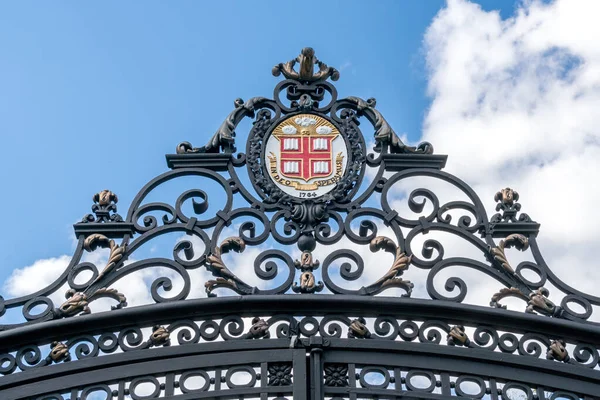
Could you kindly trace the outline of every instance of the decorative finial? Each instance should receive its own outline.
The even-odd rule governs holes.
[[[494,200],[499,203],[496,206],[496,211],[502,211],[502,214],[498,213],[491,217],[490,222],[494,223],[501,222],[518,222],[516,221],[525,222],[532,222],[528,214],[522,213],[517,220],[517,213],[521,208],[521,204],[518,203],[519,195],[516,191],[508,187],[503,189],[502,189],[495,194]]]
[[[97,223],[118,222],[123,222],[122,217],[117,212],[117,208],[116,203],[118,202],[118,198],[116,194],[109,190],[105,189],[93,196],[94,203],[91,208],[93,213],[85,216],[82,220],[82,222],[93,222]]]
[[[340,75],[338,70],[318,60],[315,55],[314,49],[310,47],[304,47],[299,56],[285,63],[280,63],[273,67],[272,72],[273,76],[279,76],[281,73],[287,79],[291,79],[299,81],[311,83],[324,81],[329,78],[333,81],[337,81]],[[294,68],[297,62],[299,65],[299,71],[294,70]],[[318,71],[314,72],[314,65],[318,65]]]

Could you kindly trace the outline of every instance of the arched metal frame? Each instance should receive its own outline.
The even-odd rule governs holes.
[[[465,182],[443,171],[447,156],[435,155],[429,142],[415,147],[404,145],[377,109],[375,99],[338,98],[337,90],[327,79],[337,80],[340,73],[316,59],[308,47],[295,60],[275,66],[273,73],[287,78],[275,87],[274,99],[256,97],[246,101],[236,100],[234,109],[205,147],[196,148],[186,141],[177,146],[177,154],[166,155],[170,170],[148,182],[135,197],[124,219],[117,212],[117,196],[106,189],[94,196],[93,212],[74,227],[79,242],[68,268],[53,284],[33,294],[0,302],[0,312],[20,311],[24,321],[0,325],[0,391],[2,399],[74,399],[225,398],[397,398],[442,399],[454,397],[497,399],[600,399],[599,325],[589,320],[600,299],[566,285],[549,269],[535,240],[540,226],[520,210],[517,192],[506,187],[496,194],[497,213],[489,219],[481,200]],[[279,122],[300,113],[318,115],[334,123],[343,136],[349,155],[344,176],[327,195],[307,200],[288,195],[273,184],[265,164],[264,142]],[[381,278],[357,289],[343,288],[335,280],[357,281],[368,267],[356,250],[333,249],[321,264],[311,254],[316,246],[332,246],[344,238],[375,251],[391,252],[393,264],[381,270]],[[166,267],[180,276],[184,283],[178,293],[171,294],[172,282],[167,276],[153,280],[149,291],[156,304],[127,308],[126,292],[115,289],[122,278],[143,268]],[[257,278],[278,284],[265,290],[246,283],[229,269],[221,256],[269,241],[297,246],[303,255],[297,260],[279,248],[266,250],[252,261]],[[389,204],[394,185],[414,176],[439,179],[460,190],[469,199],[444,203],[428,188],[416,188],[406,198],[414,219],[402,215]],[[211,195],[198,187],[181,193],[174,204],[144,201],[160,184],[186,176],[196,176],[219,184],[226,199],[217,213],[207,215]],[[446,268],[461,265],[497,280],[498,292],[490,295],[490,307],[464,304],[468,286],[460,276],[448,278],[442,292],[434,284],[435,277]],[[465,240],[486,255],[487,263],[464,257],[446,257],[442,242],[428,238],[419,250],[410,247],[415,236],[442,231]],[[200,252],[189,239],[178,242],[169,258],[152,258],[126,263],[142,245],[170,232],[186,233],[205,243]],[[187,299],[193,284],[189,270],[206,267],[215,277],[204,283],[208,299]],[[431,299],[411,298],[414,283],[402,278],[410,267],[427,270],[426,289]],[[254,119],[244,153],[236,153],[235,129],[244,118]],[[103,268],[82,260],[82,254],[108,247],[109,259]],[[505,250],[511,247],[531,251],[534,260],[512,266]],[[90,313],[89,304],[102,296],[116,300],[111,312]],[[369,152],[359,125],[362,118],[372,125],[376,147]],[[506,310],[500,301],[507,296],[523,299],[524,313]],[[49,296],[67,284],[65,303],[55,305]],[[565,294],[559,305],[550,300],[547,282]],[[239,236],[221,239],[222,230],[239,221]],[[393,288],[403,291],[400,297],[374,296]],[[378,235],[378,225],[392,230],[393,238]],[[247,173],[253,188],[245,187],[240,176]],[[183,212],[185,202],[192,204],[193,216]],[[243,199],[248,205],[234,208],[234,198]],[[332,279],[332,266],[339,266],[339,277]],[[524,270],[537,276],[536,282],[523,276]],[[92,274],[84,283],[77,278],[84,272]],[[457,210],[465,214],[456,220],[449,212]],[[370,182],[365,180],[366,169],[371,167]],[[237,296],[215,297],[228,291]],[[378,207],[366,205],[378,198]],[[314,274],[319,267],[322,283]]]

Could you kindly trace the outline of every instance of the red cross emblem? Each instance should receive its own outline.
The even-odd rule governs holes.
[[[331,175],[333,171],[332,148],[332,141],[338,135],[312,135],[301,134],[299,135],[284,135],[279,137],[280,143],[280,170],[283,176],[294,178],[298,178],[308,181],[313,178],[323,178]]]

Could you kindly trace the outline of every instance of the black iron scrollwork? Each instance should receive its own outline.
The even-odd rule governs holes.
[[[134,199],[125,218],[116,213],[117,196],[106,189],[94,196],[92,211],[76,228],[79,243],[66,271],[53,283],[34,294],[0,301],[0,316],[10,310],[20,311],[23,320],[0,325],[1,332],[60,318],[72,318],[68,324],[91,312],[90,304],[103,296],[114,299],[116,310],[128,305],[120,279],[146,268],[167,268],[181,279],[181,289],[169,295],[174,285],[169,275],[156,277],[149,285],[150,296],[157,304],[187,300],[193,287],[204,287],[208,297],[234,293],[242,296],[299,294],[293,301],[322,298],[325,292],[341,297],[389,295],[391,289],[400,289],[399,309],[408,309],[421,301],[410,297],[427,296],[447,306],[455,315],[417,319],[399,314],[392,308],[369,313],[327,312],[305,308],[303,313],[265,312],[243,313],[221,312],[218,299],[204,300],[216,302],[214,315],[198,318],[194,313],[133,326],[122,322],[118,328],[98,327],[71,337],[38,338],[34,344],[6,345],[0,357],[0,372],[5,375],[37,367],[109,354],[174,346],[216,341],[260,343],[284,338],[291,351],[313,338],[354,340],[414,342],[451,347],[450,351],[492,351],[590,369],[598,369],[598,344],[582,335],[570,336],[557,319],[565,319],[596,328],[589,320],[600,298],[568,286],[553,273],[544,260],[536,242],[538,225],[521,211],[518,192],[505,187],[495,196],[497,214],[488,219],[483,202],[465,182],[441,170],[446,156],[435,155],[427,141],[413,147],[403,143],[376,106],[376,100],[351,96],[340,99],[331,81],[338,80],[339,72],[318,60],[308,47],[295,60],[277,65],[272,72],[285,78],[275,87],[273,99],[261,97],[234,101],[234,108],[205,146],[196,148],[188,142],[178,144],[176,154],[166,156],[171,170],[149,181]],[[337,135],[340,152],[331,155],[327,178],[305,179],[303,197],[276,182],[277,166],[267,152],[267,143],[277,129],[297,118],[313,130],[305,135]],[[378,373],[387,386],[395,372],[380,366],[364,366],[352,371],[345,363],[326,362],[322,383],[328,388],[376,388],[365,376]],[[236,387],[234,375],[244,371],[270,388],[293,385],[292,364],[280,360],[261,364],[261,376],[249,365],[231,367],[217,383]],[[498,283],[498,292],[491,295],[490,309],[473,308],[465,303],[468,289],[465,276],[458,274],[437,285],[439,279],[450,267],[485,275]],[[135,258],[140,247],[170,232],[182,235],[166,258]],[[194,186],[177,195],[174,202],[149,202],[155,189],[168,182],[187,177],[198,179]],[[403,193],[415,178],[439,181],[461,191],[463,199],[446,201],[418,182],[416,187]],[[482,253],[482,260],[448,256],[442,234],[451,235]],[[429,371],[411,370],[394,383],[413,391],[413,377],[430,378],[430,383],[451,390]],[[186,380],[194,375],[205,380],[201,392],[217,384],[204,370],[182,372],[179,386],[184,393],[193,393]],[[512,322],[499,327],[460,318],[476,311],[498,322],[503,318],[528,322],[526,327]],[[253,120],[244,153],[236,153],[236,131],[244,119]],[[83,253],[106,249],[108,257],[104,267],[82,260]],[[501,300],[511,295],[524,303],[522,315],[505,311]],[[486,386],[480,377],[468,375],[454,380],[455,393],[463,393],[464,381]],[[511,249],[531,252],[534,260],[511,265]],[[205,267],[214,277],[205,282],[195,282],[190,271]],[[425,270],[425,282],[404,279],[410,268]],[[374,149],[368,149],[363,135],[364,121],[373,129]],[[50,298],[65,285],[67,300],[57,306]],[[248,283],[246,271],[271,286],[264,288]],[[391,257],[389,264],[373,263],[364,254]],[[356,283],[357,290],[339,286],[334,276],[343,281]],[[346,239],[356,247],[343,249],[333,246]],[[558,332],[534,327],[542,320]],[[318,133],[310,120],[311,116],[325,127]],[[248,260],[247,253],[262,245],[255,259]],[[132,394],[144,382],[142,378],[130,384]],[[326,252],[321,264],[314,255],[319,251]],[[562,293],[562,299],[550,299],[549,286],[555,295]],[[319,184],[332,190],[319,192]],[[238,230],[232,236],[225,228]],[[375,273],[372,282],[365,279]]]
[[[375,108],[376,104],[376,98],[368,98],[366,101],[358,97],[351,96],[341,100],[350,103],[357,112],[359,116],[364,115],[373,124],[375,129],[376,151],[382,152],[385,145],[391,153],[414,153],[433,154],[433,146],[427,142],[422,142],[419,146],[415,147],[408,146],[403,143],[380,112]]]
[[[182,142],[177,146],[176,151],[178,154],[197,153],[220,153],[218,152],[233,153],[236,151],[235,143],[235,128],[244,117],[254,115],[254,110],[268,99],[261,97],[254,97],[244,102],[241,98],[236,99],[234,103],[235,108],[228,116],[218,129],[211,139],[203,146],[199,148],[195,148],[188,142]]]

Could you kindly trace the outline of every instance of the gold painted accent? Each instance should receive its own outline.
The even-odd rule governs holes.
[[[302,292],[309,292],[313,289],[314,289],[316,285],[315,282],[315,278],[312,272],[311,271],[307,271],[303,273],[302,272],[300,279],[300,288]]]
[[[511,188],[507,187],[507,188],[502,189],[495,194],[494,200],[497,202],[502,202],[502,204],[509,206],[513,205],[516,200],[517,202],[519,198],[519,194]]]
[[[506,305],[499,304],[503,298],[510,297],[516,297],[526,301],[530,298],[522,293],[520,289],[513,287],[510,288],[503,288],[498,292],[493,295],[491,299],[490,306],[495,308],[499,308],[506,309]]]
[[[252,321],[252,325],[247,333],[243,338],[249,339],[253,339],[270,338],[269,325],[265,320],[258,317],[254,317]]]
[[[399,278],[408,268],[412,258],[412,256],[407,256],[400,247],[396,245],[392,239],[384,236],[378,236],[371,241],[369,247],[371,252],[375,252],[381,250],[394,254],[394,261],[386,274],[374,283],[365,288],[369,292],[373,291],[372,294],[378,293],[389,287],[399,287],[405,289],[408,295],[410,294],[414,285],[412,282]]]
[[[163,326],[156,325],[153,327],[153,331],[149,338],[149,343],[150,347],[159,346],[170,346],[170,333],[168,329]]]
[[[65,295],[67,301],[60,305],[56,311],[59,317],[70,317],[79,314],[89,314],[91,311],[88,305],[93,301],[101,297],[110,297],[120,302],[115,308],[121,308],[127,305],[126,297],[115,289],[104,287],[98,289],[94,289],[104,276],[114,270],[122,263],[126,249],[125,245],[118,245],[112,240],[101,234],[92,234],[84,240],[83,248],[89,252],[95,251],[98,247],[103,248],[109,248],[110,252],[107,264],[94,280],[89,284],[85,290],[78,292],[73,289],[69,289]],[[111,195],[106,195],[104,201]]]
[[[105,189],[100,192],[95,194],[93,197],[93,201],[101,206],[106,206],[110,204],[111,204],[111,202],[117,203],[118,202],[118,198],[116,194],[109,190]]]
[[[67,345],[61,342],[55,342],[50,343],[51,350],[48,357],[52,362],[57,363],[64,361],[70,361],[71,357]]]
[[[560,339],[558,340],[554,340],[550,343],[546,357],[549,360],[554,360],[564,362],[568,362],[570,358],[569,354],[566,348],[566,344],[564,340]]]
[[[97,247],[110,249],[109,259],[106,265],[92,284],[97,282],[108,273],[115,269],[123,260],[126,249],[126,245],[117,245],[115,241],[101,234],[92,234],[85,239],[84,244],[84,249],[89,252],[95,251]]]
[[[339,78],[339,71],[318,60],[313,49],[310,47],[304,47],[299,56],[285,63],[280,63],[273,67],[272,73],[275,77],[283,74],[286,79],[292,79],[307,82],[315,82],[324,81],[331,77],[331,81],[337,81]],[[297,62],[299,65],[299,71],[294,70],[294,68]],[[318,68],[318,72],[314,72],[314,68],[315,64]]]
[[[222,255],[230,251],[234,251],[240,253],[244,251],[246,246],[244,241],[239,237],[230,237],[225,239],[224,239],[220,246],[215,247],[213,251],[207,258],[207,268],[212,272],[214,276],[217,276],[215,280],[210,280],[205,283],[205,287],[206,293],[210,295],[212,291],[218,287],[226,287],[236,291],[238,291],[238,285],[243,286],[248,286],[242,281],[226,267],[222,259]]]
[[[513,246],[519,250],[523,251],[527,250],[529,245],[528,240],[524,235],[518,234],[511,234],[504,239],[500,241],[497,247],[490,247],[489,250],[494,260],[498,262],[502,267],[506,271],[511,274],[515,274],[514,270],[509,263],[506,257],[505,253],[505,249],[513,247]]]
[[[550,294],[547,288],[541,287],[531,292],[527,296],[521,289],[514,287],[509,288],[502,288],[499,292],[494,294],[489,305],[496,308],[501,308],[506,309],[506,306],[499,303],[503,298],[510,297],[515,297],[525,301],[527,301],[527,306],[524,312],[533,314],[537,313],[548,316],[554,316],[559,310],[553,302],[546,297]]]
[[[126,298],[123,294],[112,288],[101,288],[94,291],[89,295],[83,292],[77,292],[70,288],[65,295],[67,301],[62,304],[58,309],[59,316],[64,317],[69,317],[74,316],[80,313],[85,314],[89,314],[91,311],[88,305],[95,300],[102,297],[108,297],[118,301],[120,303],[115,308],[121,308],[127,305]]]
[[[371,334],[369,330],[366,325],[366,320],[362,317],[353,320],[350,325],[348,329],[348,338],[370,338]]]
[[[470,342],[469,338],[465,332],[465,327],[461,325],[457,325],[452,327],[447,336],[447,344],[451,346],[468,346]]]
[[[304,251],[301,256],[301,259],[299,263],[299,267],[302,268],[315,268],[315,265],[314,265],[312,253],[308,251]],[[317,265],[319,261],[316,261]]]
[[[548,299],[549,293],[548,289],[542,287],[529,294],[529,298],[528,305],[526,309],[526,313],[534,313],[536,312],[549,316],[555,315],[556,307],[554,303]]]
[[[80,313],[89,314],[91,311],[88,306],[89,302],[88,297],[85,293],[80,292],[76,292],[72,289],[67,291],[65,296],[68,300],[59,307],[59,309],[62,315],[66,317],[73,316]]]
[[[304,251],[299,260],[295,260],[294,263],[295,268],[301,270],[302,272],[300,276],[300,284],[293,283],[292,290],[297,293],[311,293],[320,292],[323,288],[323,283],[321,282],[316,283],[313,271],[319,267],[320,263],[318,260],[314,260],[311,251]]]

